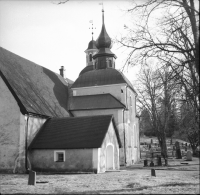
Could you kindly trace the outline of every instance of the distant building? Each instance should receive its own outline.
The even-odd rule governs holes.
[[[80,73],[78,78],[73,82],[66,78],[64,74],[64,67],[61,67],[59,75],[45,68],[16,55],[0,47],[0,88],[1,92],[0,97],[0,172],[24,172],[28,169],[32,169],[38,171],[63,172],[91,172],[100,173],[112,169],[119,169],[121,165],[131,165],[137,162],[140,156],[139,137],[139,120],[136,114],[136,93],[132,85],[126,77],[119,71],[115,69],[115,61],[117,57],[111,50],[112,43],[111,39],[107,33],[104,22],[104,11],[102,11],[102,29],[97,41],[91,40],[86,51],[86,66]]]

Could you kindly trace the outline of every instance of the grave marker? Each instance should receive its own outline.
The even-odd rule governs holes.
[[[176,158],[178,159],[182,159],[181,153],[180,146],[178,141],[175,142],[176,150]]]
[[[191,151],[187,151],[186,158],[187,161],[192,161],[192,155]]]
[[[153,161],[151,161],[150,166],[150,167],[154,167],[154,165]]]
[[[36,183],[36,172],[31,170],[29,170],[29,176],[28,181],[28,185],[35,185]]]
[[[161,157],[159,156],[157,156],[158,164],[158,166],[162,166],[162,164]]]
[[[151,176],[155,176],[156,178],[155,169],[151,169]]]
[[[144,167],[148,166],[148,160],[144,160]]]

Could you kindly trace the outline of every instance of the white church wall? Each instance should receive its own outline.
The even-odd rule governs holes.
[[[15,99],[1,77],[0,78],[0,92],[1,90],[0,97],[0,151],[0,171],[5,172],[24,172],[25,170],[25,165],[24,167],[25,159],[25,125],[26,125],[24,116],[21,114],[20,109]]]
[[[114,84],[112,85],[96,86],[87,87],[77,88],[72,88],[73,92],[74,97],[75,96],[92,95],[99,94],[103,94],[110,93],[112,95],[124,104],[125,102],[124,95],[122,94],[124,93],[126,84]],[[122,92],[123,89],[123,93]]]
[[[29,116],[28,121],[28,129],[27,138],[27,142],[28,146],[29,146],[31,142],[34,138],[40,129],[43,124],[44,124],[47,119],[38,117],[36,116]]]
[[[126,154],[126,164],[129,165],[133,164],[139,161],[138,151],[139,149],[139,145],[138,138],[139,140],[137,125],[138,122],[136,116],[136,94],[128,87],[126,91],[126,103],[127,109],[125,112],[125,132]]]
[[[140,138],[139,125],[139,119],[140,118],[136,117],[136,125],[137,139],[137,155],[138,161],[140,158]]]

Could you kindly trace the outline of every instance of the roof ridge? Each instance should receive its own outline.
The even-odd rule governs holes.
[[[82,97],[89,96],[93,96],[106,95],[113,95],[109,93],[103,93],[101,94],[95,94],[87,95],[73,96],[69,98]]]
[[[71,119],[84,118],[93,118],[100,117],[104,117],[108,116],[106,117],[111,116],[111,117],[114,115],[110,114],[106,114],[104,115],[100,115],[86,116],[82,116],[68,117],[51,117],[50,120],[55,119],[63,119],[64,120],[65,119],[70,120]]]

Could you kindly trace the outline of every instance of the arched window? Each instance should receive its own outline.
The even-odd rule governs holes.
[[[91,63],[92,60],[92,54],[89,54],[89,59]]]

